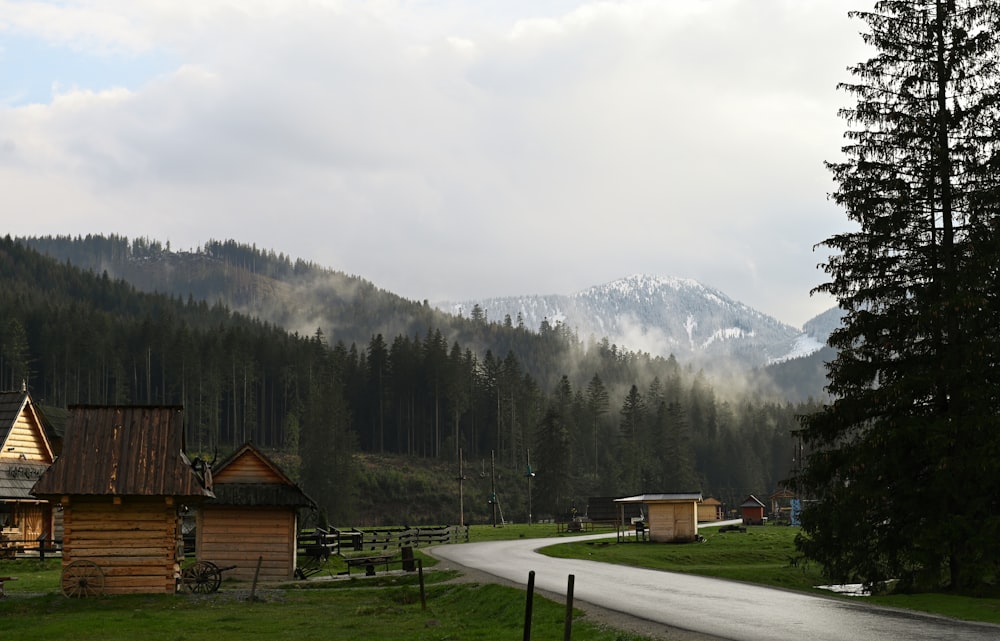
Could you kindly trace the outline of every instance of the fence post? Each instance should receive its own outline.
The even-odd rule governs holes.
[[[567,593],[566,608],[564,626],[564,641],[571,641],[572,622],[573,612],[573,596],[575,576],[571,573],[568,577]]]
[[[259,556],[257,562],[251,589],[249,601],[253,603],[256,599],[256,589],[259,576],[262,564],[263,557]]]
[[[535,571],[531,570],[529,574],[526,598],[525,615],[523,637],[523,641],[530,641],[531,633],[531,626],[533,606],[533,598]]]
[[[421,602],[423,610],[426,610],[426,601],[425,588],[422,559],[417,559],[419,579],[419,585]]]

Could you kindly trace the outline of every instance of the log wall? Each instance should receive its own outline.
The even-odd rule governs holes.
[[[96,497],[73,497],[63,504],[63,568],[74,560],[87,559],[97,564],[105,576],[104,594],[155,593],[175,593],[179,574],[178,546],[180,529],[176,505],[170,497],[122,497],[120,503],[116,505],[112,496]]]
[[[295,510],[290,508],[221,506],[205,504],[199,510],[198,515],[196,548],[199,560],[210,561],[221,567],[233,565],[237,567],[224,573],[222,577],[246,580],[253,580],[259,556],[263,558],[258,581],[284,581],[292,579],[295,567],[296,535],[297,530]]]

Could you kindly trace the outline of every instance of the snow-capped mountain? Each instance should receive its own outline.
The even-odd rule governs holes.
[[[810,354],[820,349],[822,341],[730,298],[720,291],[703,285],[694,280],[646,275],[635,275],[568,295],[535,295],[440,303],[438,308],[468,317],[477,304],[490,321],[503,321],[508,315],[513,323],[537,330],[544,320],[551,324],[561,323],[572,329],[585,341],[607,339],[624,350],[645,352],[665,357],[672,354],[683,362],[712,367],[725,364],[755,367]]]

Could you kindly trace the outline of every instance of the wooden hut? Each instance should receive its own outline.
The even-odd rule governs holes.
[[[233,578],[250,580],[255,577],[257,562],[261,562],[258,581],[292,580],[296,566],[297,532],[297,509],[304,507],[315,509],[316,505],[285,473],[255,446],[248,442],[212,469],[214,499],[207,500],[198,510],[196,532],[196,553],[199,560],[210,561],[219,566],[236,566],[226,574]]]
[[[698,522],[708,522],[719,521],[724,519],[722,503],[716,498],[708,497],[698,503]]]
[[[49,503],[32,495],[31,488],[53,461],[56,452],[55,435],[44,414],[26,390],[16,392],[0,392],[0,556],[10,556],[26,546],[36,546],[40,537],[52,538],[55,527],[52,507]]]
[[[174,593],[180,576],[180,508],[212,496],[204,481],[193,469],[183,451],[183,409],[173,406],[70,406],[61,455],[35,483],[31,494],[56,502],[63,507],[63,578],[65,592],[67,572],[81,563],[91,564],[100,578],[102,594],[147,593]],[[91,577],[91,587],[98,582]]]
[[[765,521],[765,504],[753,495],[749,495],[740,506],[741,510],[741,514],[744,524],[749,525],[763,525]]]
[[[685,542],[697,540],[697,503],[703,499],[701,493],[674,493],[672,494],[646,494],[616,499],[616,503],[621,506],[629,504],[641,504],[645,506],[649,541],[655,542]]]

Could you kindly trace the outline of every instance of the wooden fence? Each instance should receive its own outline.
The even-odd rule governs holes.
[[[314,552],[319,548],[333,554],[357,552],[372,553],[382,553],[398,550],[405,547],[417,547],[441,544],[469,542],[469,526],[465,526],[432,526],[405,528],[332,529],[328,531],[319,528],[300,532],[298,547],[302,553]]]

